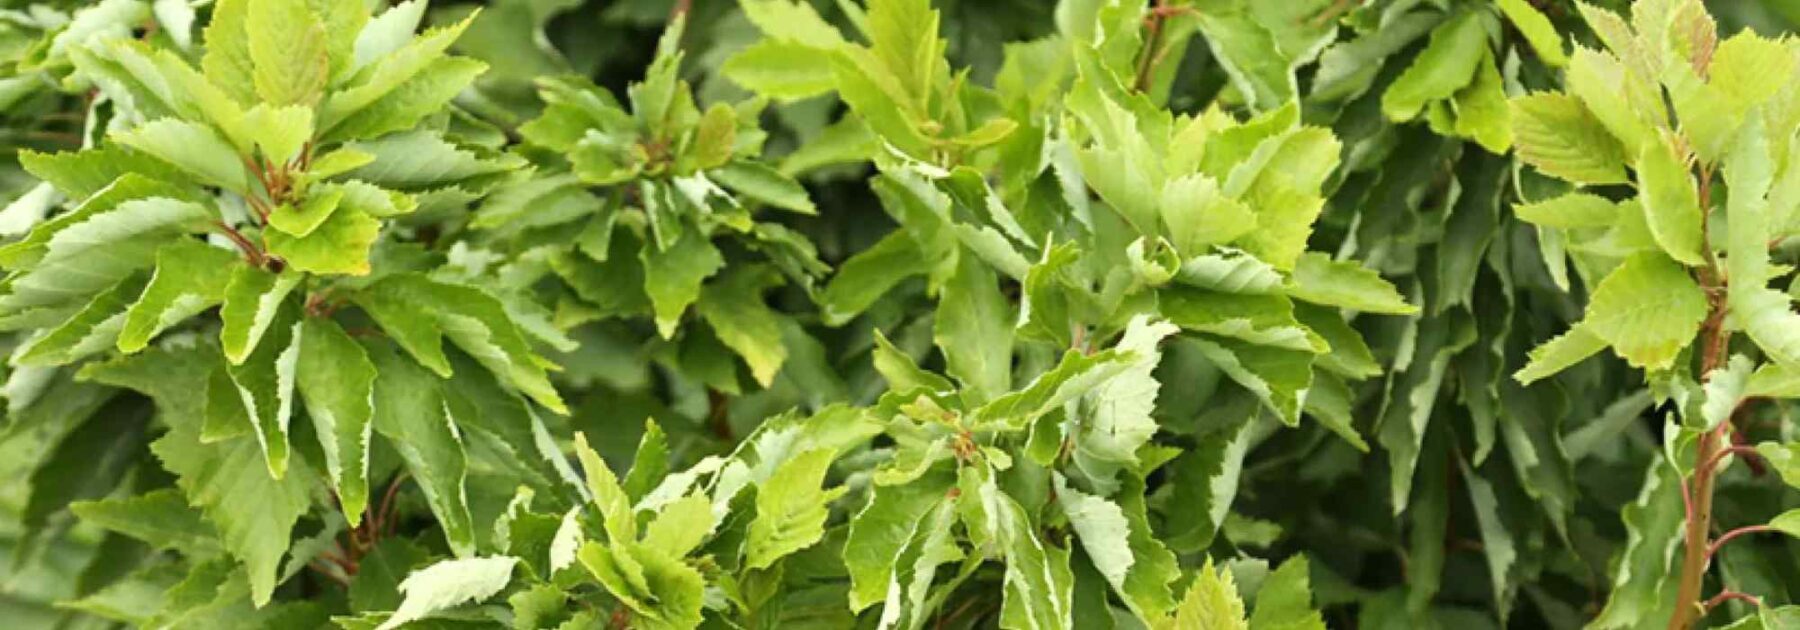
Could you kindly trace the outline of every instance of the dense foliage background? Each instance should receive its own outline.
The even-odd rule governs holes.
[[[1800,439],[1789,411],[1800,394],[1800,244],[1800,4],[1789,0],[1156,0],[493,0],[0,1],[0,340],[9,354],[0,391],[0,627],[1031,628],[1800,627]]]

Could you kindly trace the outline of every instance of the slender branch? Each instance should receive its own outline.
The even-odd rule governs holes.
[[[1134,88],[1140,92],[1148,89],[1157,58],[1160,56],[1157,51],[1161,47],[1164,25],[1168,15],[1168,0],[1158,0],[1157,5],[1148,18],[1146,26],[1148,30],[1135,78]]]
[[[1704,612],[1710,612],[1717,607],[1730,600],[1740,600],[1755,606],[1761,606],[1761,600],[1754,596],[1740,592],[1727,590],[1720,593],[1709,599],[1702,605]]]
[[[266,254],[239,231],[221,221],[215,221],[214,226],[242,252],[248,262],[259,267],[263,265],[266,260]]]
[[[1704,463],[1702,467],[1715,468],[1723,462],[1726,457],[1733,455],[1737,455],[1741,457],[1748,458],[1756,456],[1757,452],[1754,448],[1747,446],[1734,445],[1717,450],[1713,457]]]
[[[1725,544],[1739,537],[1754,534],[1779,531],[1767,525],[1754,525],[1739,528],[1728,531],[1710,544],[1707,548],[1706,554],[1708,558],[1714,557]]]

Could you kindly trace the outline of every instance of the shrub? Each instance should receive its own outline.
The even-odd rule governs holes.
[[[442,3],[347,0],[104,0],[39,3],[0,14],[0,196],[0,342],[5,348],[0,618],[10,627],[1014,628],[1787,627],[1795,620],[1800,453],[1787,412],[1800,388],[1800,319],[1790,237],[1800,230],[1800,48],[1786,3],[1659,0],[1601,6],[1559,0],[810,2],[799,0]]]

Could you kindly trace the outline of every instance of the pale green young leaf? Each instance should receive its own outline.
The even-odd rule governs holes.
[[[257,93],[264,101],[277,106],[297,104],[311,105],[319,100],[330,77],[329,34],[319,16],[312,9],[307,0],[255,0],[246,3],[244,23],[248,40],[247,49],[253,69],[252,79]]]
[[[131,187],[155,187],[168,191],[160,196],[180,197],[176,183],[184,182],[185,177],[181,171],[159,159],[114,144],[101,147],[54,153],[42,153],[21,149],[18,154],[19,163],[28,173],[50,184],[69,198],[91,202],[91,198],[109,189],[115,192]],[[117,197],[115,202],[139,196],[159,196],[146,194]]]
[[[1222,569],[1215,569],[1209,557],[1191,583],[1173,617],[1156,624],[1157,630],[1178,630],[1192,628],[1205,628],[1209,630],[1249,630],[1243,603],[1237,592],[1237,588],[1230,572]]]
[[[804,214],[816,214],[817,210],[804,188],[791,178],[760,162],[740,160],[707,172],[708,176],[725,187],[749,199],[784,209]]]
[[[625,493],[616,476],[603,459],[588,445],[585,434],[577,432],[575,442],[575,450],[583,470],[587,489],[592,496],[594,505],[599,509],[603,525],[609,537],[608,543],[615,546],[638,541],[638,525],[630,497]]]
[[[453,57],[435,59],[414,75],[380,97],[338,121],[321,138],[325,141],[339,141],[378,137],[385,134],[414,128],[425,117],[442,112],[453,98],[470,86],[478,76],[487,70],[487,64],[468,58]]]
[[[1614,224],[1620,212],[1619,206],[1613,202],[1597,195],[1583,192],[1574,192],[1540,202],[1513,204],[1513,213],[1520,219],[1540,226],[1564,229],[1607,227]]]
[[[412,572],[397,587],[406,597],[394,613],[375,630],[388,630],[462,604],[482,601],[497,594],[509,584],[519,559],[509,556],[493,556],[445,560]]]
[[[319,110],[319,130],[328,134],[347,119],[387,96],[443,58],[448,47],[457,40],[480,13],[476,12],[460,22],[444,27],[432,29],[408,42],[394,51],[372,60],[355,75],[346,88],[335,92],[323,100]]]
[[[1203,174],[1195,173],[1171,179],[1162,189],[1159,206],[1161,218],[1177,250],[1190,255],[1201,254],[1210,246],[1228,243],[1250,232],[1257,226],[1257,215],[1241,201],[1227,197],[1219,189],[1215,180]]]
[[[1417,306],[1407,303],[1395,288],[1377,273],[1355,262],[1334,260],[1323,253],[1309,252],[1298,259],[1290,275],[1287,287],[1287,294],[1302,301],[1366,312],[1402,315],[1414,314],[1419,310]]]
[[[703,289],[695,305],[698,313],[726,345],[741,356],[751,369],[752,376],[764,387],[771,385],[787,358],[787,350],[782,341],[780,322],[782,316],[767,306],[762,293],[783,283],[781,275],[772,267],[753,265],[735,267]]]
[[[204,183],[247,194],[250,190],[250,176],[234,147],[205,125],[169,118],[149,122],[128,131],[115,134],[114,138],[122,144],[167,162]]]
[[[1459,90],[1470,83],[1487,51],[1488,38],[1481,11],[1464,11],[1434,29],[1427,46],[1383,94],[1381,103],[1383,112],[1390,120],[1405,121],[1413,119],[1426,104],[1450,98]]]
[[[757,94],[781,101],[790,102],[809,98],[832,91],[837,84],[831,56],[804,44],[773,39],[764,39],[742,50],[725,61],[719,72],[734,83]]]
[[[458,186],[468,190],[483,189],[502,179],[507,174],[526,165],[526,160],[518,155],[483,153],[451,143],[437,132],[426,130],[388,134],[379,138],[351,143],[345,146],[375,157],[366,165],[349,171],[345,177],[388,189],[400,191],[429,191]]]
[[[645,291],[650,299],[659,333],[666,339],[672,336],[689,305],[699,298],[703,282],[724,268],[723,257],[707,236],[697,230],[683,230],[681,236],[665,249],[646,246],[640,252],[644,271]]]
[[[299,347],[294,383],[304,402],[322,448],[328,475],[336,489],[342,510],[351,527],[359,526],[369,499],[369,459],[376,368],[363,348],[336,323],[326,318],[305,317],[296,334]]]
[[[1577,183],[1593,185],[1627,183],[1625,167],[1628,160],[1626,150],[1580,101],[1569,95],[1551,92],[1542,92],[1511,99],[1514,143],[1520,159],[1549,175]]]
[[[1485,53],[1472,81],[1454,95],[1450,103],[1456,117],[1454,131],[1457,135],[1473,139],[1490,153],[1505,154],[1512,145],[1511,111],[1508,105],[1503,78],[1496,64],[1494,52]]]
[[[751,523],[746,544],[746,564],[755,570],[768,568],[781,558],[817,543],[824,536],[824,524],[830,513],[828,505],[848,490],[844,487],[821,488],[835,455],[834,450],[816,449],[794,455],[783,462],[768,479],[758,486],[756,501],[756,518]]]
[[[374,407],[373,429],[384,437],[400,456],[422,491],[453,552],[459,557],[472,557],[476,548],[476,535],[465,488],[468,466],[462,437],[447,414],[438,377],[402,355],[390,344],[371,342],[364,344],[377,372],[371,401]]]
[[[1680,351],[1692,342],[1707,314],[1707,300],[1702,290],[1680,265],[1659,254],[1641,254],[1628,259],[1598,284],[1590,299],[1582,327],[1606,342],[1631,365],[1648,369],[1665,369],[1673,364]]]
[[[1615,56],[1577,45],[1567,71],[1568,91],[1581,100],[1585,107],[1621,143],[1628,155],[1640,153],[1659,142],[1659,132],[1648,118],[1656,113],[1638,111],[1624,86],[1631,77],[1626,76],[1629,71]]]
[[[1692,175],[1668,138],[1647,144],[1637,158],[1636,167],[1642,191],[1641,198],[1651,232],[1657,243],[1674,259],[1690,266],[1698,266],[1705,262],[1701,253],[1705,209],[1701,208]]]
[[[948,379],[919,367],[912,357],[893,345],[881,331],[875,330],[873,334],[875,344],[873,364],[876,370],[888,383],[890,389],[903,391],[922,388],[934,392],[950,392],[955,388]]]
[[[205,52],[202,58],[202,67],[207,79],[221,88],[240,104],[254,103],[259,99],[254,83],[255,72],[249,46],[250,34],[246,27],[248,8],[253,0],[219,0],[214,6],[211,19],[204,31]]]
[[[272,106],[266,103],[261,103],[244,112],[241,125],[245,135],[259,148],[264,159],[273,164],[284,165],[296,159],[307,143],[313,139],[313,113],[310,108],[302,105]]]
[[[714,520],[711,500],[702,493],[694,493],[660,508],[654,520],[646,526],[642,542],[645,546],[672,557],[679,558],[686,556],[698,547],[713,532]]]
[[[1281,43],[1271,29],[1248,12],[1241,11],[1203,11],[1196,16],[1205,41],[1235,87],[1255,110],[1265,112],[1275,110],[1292,101],[1297,94],[1291,59],[1281,49]]]
[[[258,346],[288,294],[299,285],[304,275],[296,273],[275,274],[250,265],[243,265],[232,269],[230,281],[225,287],[220,316],[223,324],[220,337],[225,356],[233,364],[242,364]]]
[[[798,0],[743,0],[739,5],[747,19],[770,39],[792,42],[816,49],[830,49],[843,45],[845,41],[837,29],[822,18],[811,4]]]
[[[1541,61],[1552,67],[1561,67],[1567,63],[1568,59],[1564,46],[1562,36],[1547,17],[1527,0],[1498,0],[1497,5],[1503,14],[1526,39]]]
[[[308,236],[336,212],[344,197],[344,191],[340,189],[326,189],[322,187],[318,191],[308,195],[297,205],[285,204],[271,211],[268,218],[268,226],[290,237],[304,238]]]
[[[128,310],[116,345],[121,352],[130,353],[142,350],[153,337],[172,326],[222,302],[239,259],[231,251],[187,239],[170,242],[157,252],[155,270],[147,286]]]
[[[1524,386],[1555,374],[1607,348],[1607,341],[1592,332],[1584,325],[1578,324],[1566,332],[1541,344],[1530,352],[1527,364],[1513,374],[1513,378]]]
[[[371,19],[357,34],[353,46],[354,56],[351,69],[359,69],[400,49],[413,39],[416,30],[423,19],[428,3],[424,0],[407,0],[396,4]]]
[[[1308,558],[1303,555],[1297,555],[1283,563],[1264,580],[1256,595],[1255,605],[1249,620],[1249,627],[1253,630],[1325,630],[1326,626],[1319,612],[1313,608]]]
[[[1057,499],[1084,550],[1101,574],[1140,620],[1160,620],[1174,604],[1168,583],[1179,575],[1174,556],[1149,534],[1140,499],[1130,508],[1098,496],[1087,494],[1069,487],[1061,474],[1053,478]],[[1136,523],[1127,515],[1135,507]],[[1129,496],[1121,501],[1133,501]]]
[[[343,207],[328,213],[320,224],[303,236],[294,236],[279,230],[273,230],[263,234],[270,254],[282,258],[293,270],[324,275],[366,275],[371,271],[370,252],[381,230],[381,222],[359,208]]]
[[[579,559],[610,593],[631,609],[636,627],[652,630],[679,630],[698,627],[702,622],[703,599],[706,582],[698,571],[681,560],[644,545],[629,543],[616,545],[611,548],[590,542],[583,546],[578,555]]]

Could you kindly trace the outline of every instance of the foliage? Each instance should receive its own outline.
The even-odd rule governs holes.
[[[1788,410],[1800,392],[1800,327],[1792,245],[1800,222],[1800,15],[1783,2],[1488,0],[669,1],[49,0],[0,8],[0,346],[6,349],[0,423],[0,616],[8,627],[1014,628],[1787,627],[1797,618],[1800,456]]]

